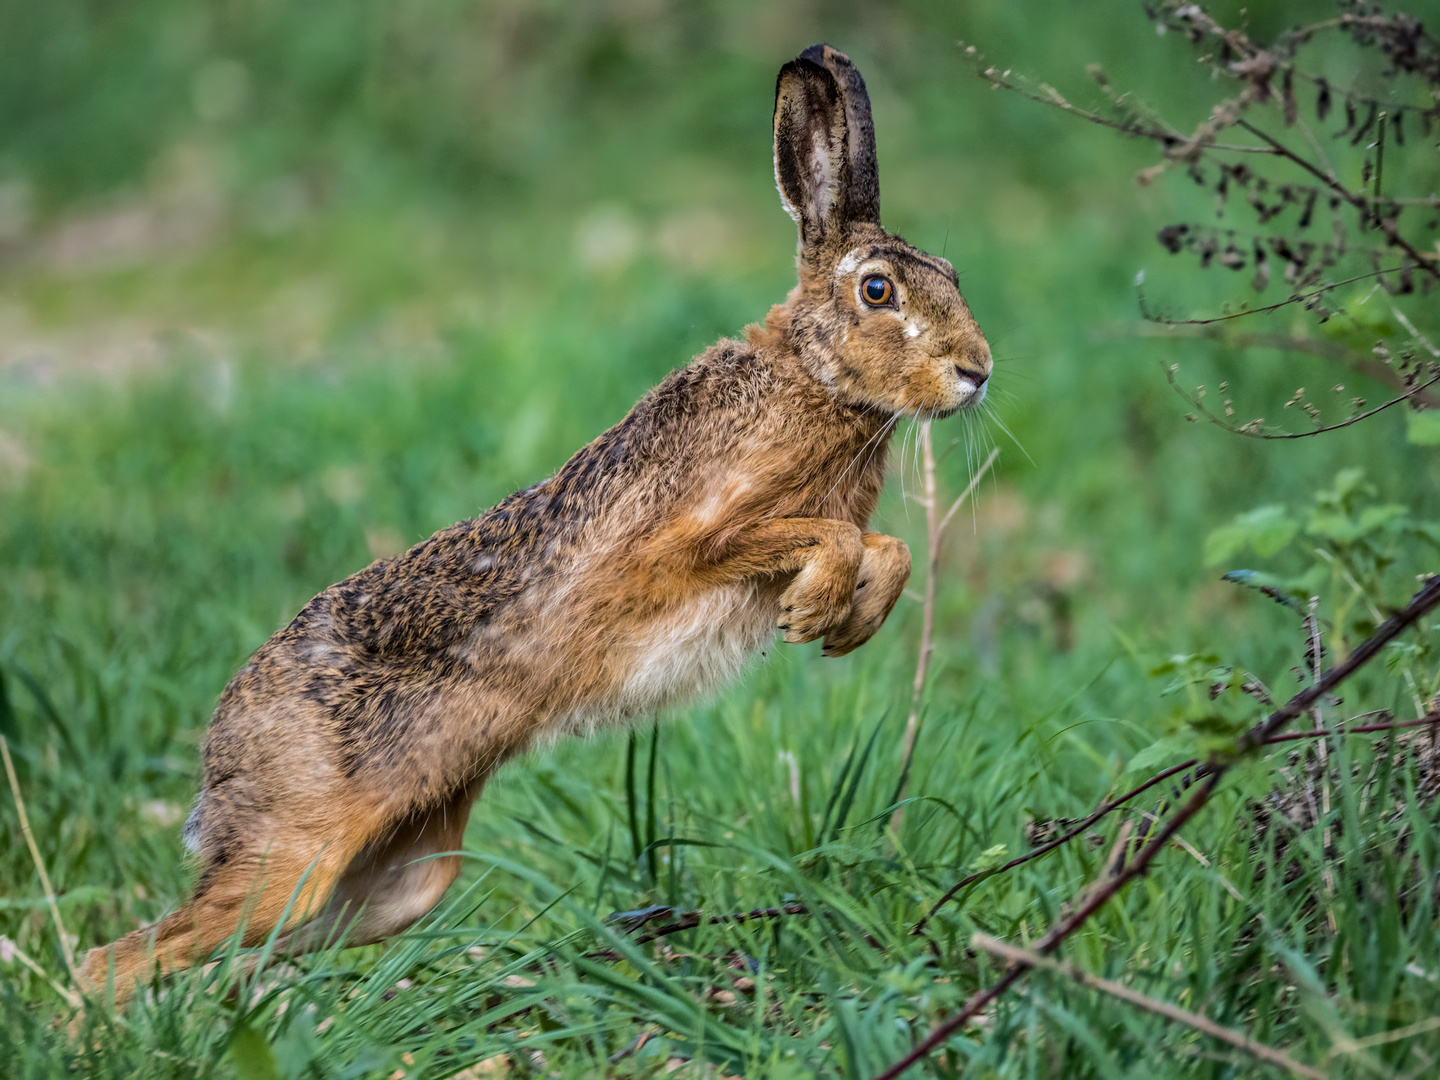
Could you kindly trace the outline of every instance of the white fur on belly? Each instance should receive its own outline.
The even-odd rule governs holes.
[[[746,583],[720,587],[669,612],[649,625],[642,635],[612,646],[629,654],[629,670],[616,692],[568,717],[559,725],[563,732],[580,734],[592,732],[604,724],[642,716],[714,691],[734,677],[775,634],[777,613],[772,595],[765,595],[757,584]]]

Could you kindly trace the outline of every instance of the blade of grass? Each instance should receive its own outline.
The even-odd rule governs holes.
[[[635,866],[639,866],[643,847],[639,823],[635,777],[637,734],[633,729],[627,737],[626,754],[625,785],[629,828],[632,844],[632,859]]]
[[[658,748],[659,724],[652,726],[646,782],[646,819],[645,852],[650,889],[658,889],[658,855],[655,849],[655,840],[657,832],[656,785],[656,775]]]
[[[849,783],[841,798],[837,808],[835,820],[824,842],[832,843],[837,840],[852,807],[864,771],[865,765],[874,749],[878,736],[888,716],[882,714],[875,726],[859,758],[850,772]]]

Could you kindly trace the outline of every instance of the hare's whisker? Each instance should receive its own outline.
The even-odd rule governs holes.
[[[864,443],[819,502],[819,506],[822,507],[872,442],[873,442],[877,450],[881,439],[886,433],[897,422],[899,413],[892,415],[879,430]],[[874,450],[871,451],[871,458],[873,459]]]

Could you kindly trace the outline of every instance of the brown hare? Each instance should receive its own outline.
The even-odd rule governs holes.
[[[342,932],[348,944],[374,943],[406,929],[432,908],[459,873],[462,832],[485,781],[506,759],[549,737],[594,731],[690,698],[724,682],[780,631],[791,644],[823,638],[825,655],[842,656],[869,640],[890,612],[910,573],[910,555],[903,541],[865,530],[882,489],[888,438],[899,416],[943,417],[981,402],[992,363],[987,343],[961,296],[953,266],[883,231],[870,105],[863,80],[844,53],[816,45],[780,69],[773,119],[775,174],[783,205],[799,227],[797,287],[741,340],[721,340],[648,392],[621,422],[574,455],[554,476],[325,590],[261,648],[223,691],[205,742],[203,788],[184,833],[201,867],[193,898],[177,912],[87,954],[84,975],[96,991],[111,981],[121,1001],[158,965],[163,973],[202,961],[243,923],[247,945],[281,929],[280,949],[305,950]]]

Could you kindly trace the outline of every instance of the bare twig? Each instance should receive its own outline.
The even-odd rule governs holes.
[[[1122,795],[1104,803],[1091,814],[1064,833],[1027,853],[993,869],[972,873],[952,886],[911,929],[911,935],[919,935],[938,911],[968,885],[1001,874],[1040,857],[1062,846],[1083,833],[1099,820],[1145,791],[1171,777],[1197,765],[1199,759],[1191,759],[1163,771]]]
[[[1360,281],[1415,269],[1418,264],[1409,264],[1360,274],[1344,279],[1327,283],[1305,292],[1296,292],[1286,299],[1273,304],[1259,307],[1246,307],[1240,310],[1213,317],[1185,319],[1172,319],[1151,311],[1146,305],[1143,291],[1137,288],[1138,301],[1142,316],[1148,321],[1168,326],[1206,326],[1247,317],[1252,315],[1272,312],[1291,305],[1315,299],[1336,288]]]
[[[1421,343],[1428,352],[1436,359],[1440,359],[1440,350],[1423,334],[1419,331],[1405,313],[1396,306],[1392,299],[1390,303],[1391,311],[1414,339]]]
[[[28,955],[10,938],[0,935],[0,959],[12,957],[30,970],[38,977],[46,981],[58,995],[72,1007],[78,1008],[82,1003],[78,995],[63,986],[51,976],[41,965]]]
[[[61,951],[71,978],[80,986],[81,981],[76,967],[72,948],[57,905],[54,890],[32,833],[7,740],[0,734],[0,751],[9,783],[16,806],[20,826],[38,874],[59,939]]]
[[[926,682],[933,645],[934,613],[939,560],[945,531],[956,512],[969,499],[998,457],[999,448],[993,450],[962,492],[943,515],[939,513],[935,460],[930,425],[927,421],[921,427],[919,438],[922,452],[923,494],[919,500],[924,508],[927,528],[927,559],[922,611],[922,630],[909,714],[903,740],[901,775],[903,779],[895,800],[904,801],[916,741],[923,723],[919,715],[920,700]],[[893,812],[890,824],[893,832],[898,832],[903,820],[903,805]]]
[[[778,907],[755,909],[748,911],[706,917],[702,911],[667,912],[674,916],[673,920],[643,935],[636,940],[636,944],[643,944],[653,940],[699,926],[703,923],[711,925],[773,919],[794,915],[810,914],[809,909],[804,903],[793,902]]]
[[[1229,333],[1221,328],[1204,324],[1185,326],[1181,324],[1146,321],[1123,329],[1124,333],[1142,336],[1199,338],[1216,342],[1233,349],[1256,348],[1305,353],[1337,363],[1360,375],[1376,380],[1398,391],[1411,390],[1411,399],[1427,408],[1440,408],[1440,396],[1424,392],[1422,387],[1408,388],[1401,374],[1393,367],[1337,343],[1323,339],[1276,333]],[[1412,331],[1412,335],[1424,343],[1424,339]]]
[[[1271,146],[1281,156],[1291,161],[1321,181],[1325,187],[1349,203],[1359,211],[1363,219],[1369,217],[1370,223],[1380,228],[1389,243],[1405,252],[1418,268],[1440,280],[1440,258],[1422,253],[1403,237],[1393,225],[1386,225],[1371,208],[1375,200],[1354,193],[1301,156],[1290,150],[1277,140],[1242,118],[1235,121],[1242,127]]]
[[[1197,396],[1184,390],[1176,380],[1177,365],[1166,366],[1166,377],[1173,390],[1205,420],[1234,434],[1261,440],[1292,440],[1310,437],[1348,427],[1401,403],[1415,398],[1428,388],[1440,381],[1440,373],[1382,404],[1337,423],[1302,432],[1265,431],[1258,420],[1239,425],[1231,424],[1208,409]]]
[[[1384,647],[1440,603],[1440,576],[1431,578],[1404,609],[1392,616],[1340,663],[1236,740],[1229,756],[1211,762],[1194,795],[1164,822],[1124,869],[1083,891],[1084,900],[1053,926],[1036,945],[1036,951],[1047,956],[1133,879],[1145,873],[1158,854],[1168,846],[1175,834],[1207,804],[1231,764],[1266,741],[1375,657]],[[893,1080],[945,1042],[954,1032],[1017,982],[1030,967],[1017,961],[994,985],[973,995],[961,1009],[935,1026],[927,1037],[874,1080]]]
[[[962,890],[972,884],[1004,873],[1043,856],[1075,839],[1104,817],[1156,785],[1192,768],[1196,768],[1196,776],[1181,780],[1182,791],[1207,774],[1209,767],[1192,758],[1164,770],[1123,794],[1101,804],[1090,815],[1076,823],[1063,834],[996,868],[972,873],[952,885],[909,932],[913,935],[921,935],[929,921]],[[1352,726],[1344,725],[1326,729],[1310,729],[1273,735],[1263,740],[1265,745],[1337,735],[1358,735],[1440,725],[1440,711],[1433,711],[1424,716],[1406,721],[1392,721]]]
[[[1122,984],[1088,973],[1068,962],[1054,960],[1029,950],[1012,946],[985,934],[977,933],[971,937],[971,947],[1007,961],[1045,970],[1068,977],[1080,985],[1097,990],[1142,1009],[1185,1025],[1237,1048],[1255,1057],[1312,1080],[1325,1080],[1325,1074],[1319,1070],[1298,1062],[1280,1050],[1256,1041],[1243,1032],[1221,1026],[1202,1015],[1140,993]]]
[[[1264,741],[1266,745],[1298,740],[1323,737],[1334,735],[1351,735],[1399,730],[1424,726],[1440,725],[1440,711],[1431,711],[1425,716],[1411,720],[1380,723],[1358,726],[1339,726],[1328,729],[1312,729],[1282,733],[1271,736]]]
[[[1440,1028],[1440,1016],[1433,1016],[1400,1028],[1394,1029],[1358,1039],[1345,1039],[1328,1053],[1327,1059],[1358,1053],[1369,1048],[1417,1036]]]

